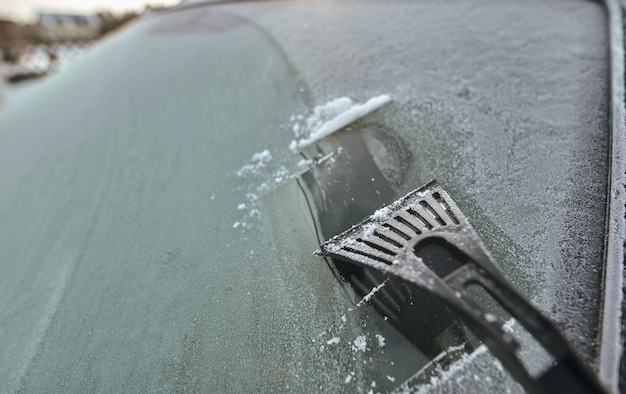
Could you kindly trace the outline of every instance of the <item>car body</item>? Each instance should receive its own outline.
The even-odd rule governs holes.
[[[402,323],[391,325],[385,314],[361,297],[381,282],[379,277],[360,288],[314,253],[322,241],[436,177],[454,197],[506,275],[527,298],[557,323],[582,357],[593,366],[602,357],[606,254],[613,253],[605,230],[616,184],[614,152],[615,84],[607,12],[603,4],[581,1],[477,1],[469,2],[285,2],[281,1],[192,3],[144,19],[89,50],[85,56],[0,112],[0,262],[4,274],[0,276],[0,383],[2,391],[40,392],[198,391],[202,392],[456,390],[521,391],[520,387],[483,347],[423,335],[423,329],[405,329],[417,320],[410,306]],[[386,94],[392,101],[303,150],[297,144],[343,105],[349,107]],[[458,323],[437,306],[424,316],[447,327]],[[542,354],[525,354],[527,362],[540,369]]]

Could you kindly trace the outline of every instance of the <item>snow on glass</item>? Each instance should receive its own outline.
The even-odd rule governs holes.
[[[379,285],[372,288],[372,290],[366,295],[357,303],[357,306],[359,306],[370,301],[371,298],[382,288],[383,288],[386,283],[388,279],[387,279]]]
[[[291,142],[290,149],[295,152],[312,144],[326,137],[339,130],[358,119],[361,118],[391,101],[391,96],[384,94],[369,99],[364,103],[356,103],[351,99],[347,97],[336,98],[324,104],[315,107],[312,114],[301,123],[296,123],[291,127],[296,139]],[[292,117],[293,120],[297,120],[303,117]]]
[[[291,128],[296,138],[289,146],[290,150],[295,153],[301,149],[318,141],[377,109],[391,101],[391,96],[384,94],[371,98],[363,103],[356,103],[348,97],[340,97],[323,104],[316,106],[308,117],[301,115],[294,115],[290,117]],[[308,159],[302,159],[297,164],[297,168],[291,171],[284,167],[277,164],[272,154],[267,148],[259,152],[253,154],[251,160],[236,171],[237,176],[244,178],[250,178],[265,179],[260,185],[248,190],[245,196],[247,200],[236,205],[236,209],[244,213],[244,217],[232,225],[234,229],[246,229],[250,227],[249,221],[259,216],[259,211],[255,208],[259,197],[264,195],[298,174],[302,169],[311,165],[313,161]]]
[[[247,164],[243,166],[239,171],[238,169],[237,175],[241,176],[252,175],[258,174],[259,170],[264,167],[272,160],[272,155],[267,149],[260,152],[253,154],[252,159],[252,164]]]
[[[361,336],[357,336],[353,342],[352,348],[354,351],[358,351],[365,352],[365,351],[367,347],[367,340],[365,336],[363,335],[359,335]]]
[[[252,220],[258,218],[260,214],[257,205],[260,196],[263,196],[292,176],[290,172],[284,167],[276,163],[272,154],[267,148],[253,154],[249,162],[236,171],[236,176],[247,179],[261,179],[260,184],[252,185],[248,182],[245,188],[244,198],[245,202],[239,202],[236,206],[236,210],[243,213],[243,217],[232,225],[233,229],[248,229]]]

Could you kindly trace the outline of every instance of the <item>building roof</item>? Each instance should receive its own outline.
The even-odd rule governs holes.
[[[68,26],[74,26],[89,25],[94,28],[97,28],[100,24],[99,18],[95,15],[86,15],[68,14],[46,13],[39,13],[39,22],[43,25],[48,27],[53,26],[60,24]]]

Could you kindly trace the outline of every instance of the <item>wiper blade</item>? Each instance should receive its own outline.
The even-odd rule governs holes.
[[[544,316],[511,285],[500,272],[488,251],[457,205],[435,180],[374,213],[363,222],[321,244],[321,254],[339,260],[376,270],[391,277],[395,277],[412,284],[441,300],[463,320],[471,331],[488,347],[526,391],[534,393],[562,392],[581,393],[606,392],[597,377],[575,352],[555,324]],[[503,324],[471,297],[467,290],[470,285],[479,285],[519,322],[554,359],[552,366],[538,377],[531,376],[518,355],[519,343]]]

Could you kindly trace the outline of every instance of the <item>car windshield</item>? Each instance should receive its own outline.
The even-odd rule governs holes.
[[[320,243],[432,179],[438,179],[453,196],[509,279],[536,305],[557,322],[587,361],[595,361],[608,175],[608,41],[605,10],[598,4],[581,1],[483,1],[470,2],[263,2],[184,7],[144,19],[104,41],[67,68],[0,113],[0,257],[4,274],[0,276],[0,391],[300,391],[319,387],[331,391],[389,391],[398,389],[519,391],[523,390],[457,320],[433,301],[409,298],[402,316],[393,316],[362,297],[385,281],[377,277],[346,281],[350,268],[334,266],[314,254]],[[317,127],[345,111],[384,95],[390,101],[341,130],[299,149]],[[427,306],[428,328],[415,327],[413,303]],[[525,359],[539,368],[541,356],[530,352]]]

